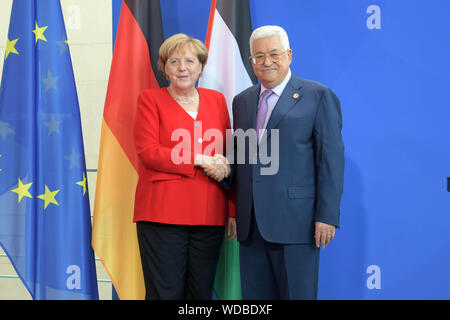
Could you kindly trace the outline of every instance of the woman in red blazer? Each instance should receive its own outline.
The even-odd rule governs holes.
[[[227,218],[227,193],[219,182],[229,174],[229,166],[225,158],[226,130],[231,128],[225,97],[217,91],[195,87],[196,82],[206,62],[208,53],[202,42],[182,34],[176,34],[165,41],[160,49],[158,65],[170,81],[169,87],[159,89],[145,90],[140,94],[134,131],[137,153],[143,165],[136,190],[134,219],[136,223],[145,283],[147,299],[211,299],[217,262],[224,235],[224,226],[228,218],[234,226],[234,217]]]

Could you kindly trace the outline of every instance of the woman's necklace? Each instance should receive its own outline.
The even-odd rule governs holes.
[[[175,100],[181,104],[191,104],[195,102],[198,98],[198,93],[196,90],[196,94],[197,93],[195,97],[189,100],[183,100],[174,95],[169,86],[168,89],[168,90],[170,94]]]

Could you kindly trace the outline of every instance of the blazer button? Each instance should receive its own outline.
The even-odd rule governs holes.
[[[195,128],[197,128],[201,125],[197,122],[195,122],[194,125]]]
[[[199,138],[198,141],[198,143],[202,143],[202,138]]]

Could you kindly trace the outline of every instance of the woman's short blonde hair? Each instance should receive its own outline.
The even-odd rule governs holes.
[[[199,39],[192,38],[187,35],[182,33],[177,34],[173,35],[164,41],[159,50],[158,68],[164,73],[165,69],[165,65],[168,59],[174,51],[178,50],[188,45],[189,45],[192,51],[197,57],[201,65],[202,72],[206,64],[208,56],[208,51],[204,44]]]

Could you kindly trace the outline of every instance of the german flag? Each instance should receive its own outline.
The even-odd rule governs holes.
[[[145,299],[145,289],[135,225],[133,221],[134,201],[135,191],[141,166],[134,146],[133,129],[139,93],[145,89],[167,86],[167,80],[157,68],[158,52],[163,40],[160,1],[124,0],[122,4],[104,110],[101,134],[97,181],[94,210],[92,244],[96,253],[100,258],[111,279],[120,299]]]

